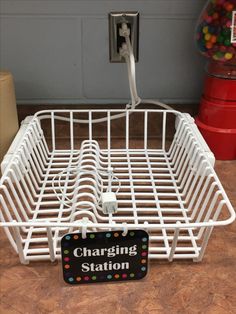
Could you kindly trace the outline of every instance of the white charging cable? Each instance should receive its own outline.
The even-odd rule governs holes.
[[[59,173],[53,178],[52,183],[53,190],[60,203],[67,207],[73,206],[73,199],[71,199],[66,195],[61,184],[61,180],[62,176],[66,175],[66,176],[75,174],[77,177],[81,174],[93,175],[101,181],[100,189],[102,191],[94,194],[97,202],[97,206],[101,209],[100,204],[102,204],[102,209],[104,213],[108,214],[113,213],[117,211],[117,204],[116,195],[120,188],[120,180],[114,176],[114,172],[110,169],[106,170],[102,169],[98,169],[97,171],[81,169],[77,167],[69,167],[71,168],[66,168]],[[139,104],[143,103],[157,105],[165,109],[172,110],[170,106],[155,100],[142,100],[138,95],[136,84],[135,61],[132,45],[130,41],[130,30],[126,23],[122,23],[122,27],[119,30],[119,34],[125,38],[125,42],[120,49],[120,54],[125,60],[127,64],[129,84],[131,99],[131,105],[129,102],[126,106],[126,109],[135,109]],[[108,175],[108,184],[106,192],[103,192],[103,181],[100,175],[104,173]],[[111,189],[113,180],[118,180],[119,186],[116,191],[117,192],[112,192]],[[119,118],[124,117],[127,113],[121,113],[110,116],[110,120],[118,119]],[[82,123],[88,123],[91,121],[84,119],[73,119],[73,122]],[[107,121],[107,117],[103,118],[95,119],[91,122],[98,123]],[[69,121],[69,118],[59,116],[55,116],[55,118],[65,121]],[[55,186],[55,179],[58,178],[58,187]],[[62,197],[58,195],[57,190],[59,190]],[[81,208],[75,207],[79,210],[84,210]],[[45,115],[40,117],[45,119]],[[50,114],[46,117],[50,118]]]
[[[128,74],[129,83],[131,98],[131,103],[133,108],[135,108],[141,101],[140,97],[138,96],[136,84],[135,64],[135,60],[133,52],[133,49],[130,40],[130,29],[129,29],[127,24],[122,22],[122,26],[119,30],[119,35],[125,38],[125,42],[120,49],[120,54],[125,60],[127,64]]]
[[[105,214],[109,213],[113,213],[117,211],[117,204],[116,195],[119,191],[121,186],[121,181],[114,175],[114,171],[111,167],[108,170],[102,169],[93,170],[81,169],[78,167],[69,167],[64,169],[60,172],[55,175],[52,180],[52,188],[56,196],[60,203],[64,205],[65,207],[70,208],[74,205],[74,196],[72,192],[72,198],[70,198],[66,195],[64,186],[62,186],[62,177],[67,176],[76,175],[76,180],[81,181],[78,177],[83,174],[88,175],[94,175],[97,182],[97,178],[101,183],[96,182],[99,187],[100,191],[95,189],[94,195],[97,203],[98,208],[102,209]],[[107,175],[108,181],[107,188],[105,192],[104,191],[103,179],[102,179],[101,175]],[[115,192],[112,191],[112,184],[114,181],[118,181],[118,186]],[[85,208],[74,207],[79,210],[84,210]],[[57,187],[55,181],[57,178]],[[87,210],[91,209],[93,208],[88,207]],[[84,206],[87,207],[86,203]],[[85,187],[90,187],[86,185]],[[88,178],[85,180],[88,181]]]
[[[142,99],[138,96],[136,84],[135,63],[135,59],[134,57],[132,45],[130,41],[130,29],[129,29],[127,24],[122,22],[122,26],[119,30],[119,35],[124,37],[125,38],[125,42],[120,49],[120,55],[125,58],[126,64],[127,62],[128,73],[129,83],[131,98],[131,102],[134,108],[138,106],[138,105],[142,103],[149,104],[157,105],[158,106],[168,110],[172,110],[174,109],[169,106],[161,102],[156,100],[146,99]]]
[[[125,42],[120,49],[120,54],[125,60],[127,64],[128,76],[129,82],[129,86],[131,98],[131,103],[126,104],[125,110],[134,109],[140,104],[150,104],[155,105],[167,110],[173,110],[173,108],[168,105],[161,102],[157,100],[149,99],[142,99],[138,96],[136,84],[135,61],[132,45],[130,41],[130,30],[126,23],[122,23],[122,26],[119,30],[119,35],[125,37]],[[111,115],[110,120],[118,119],[123,117],[127,114],[122,112],[123,113]],[[86,124],[90,123],[90,120],[84,119],[73,119],[73,122],[77,123]],[[104,116],[104,118],[93,119],[93,124],[96,123],[106,122],[108,118]],[[70,119],[65,117],[55,115],[54,117],[59,120],[64,121],[70,121]],[[50,118],[52,117],[49,115],[43,115],[39,117],[39,119]]]

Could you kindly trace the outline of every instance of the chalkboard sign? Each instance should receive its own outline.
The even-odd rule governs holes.
[[[115,281],[134,280],[138,280],[143,278],[146,276],[148,268],[148,248],[149,238],[147,233],[142,230],[132,230],[123,235],[123,231],[95,232],[86,234],[86,239],[82,239],[81,233],[66,234],[62,239],[61,244],[63,275],[65,282],[71,284],[78,284]]]

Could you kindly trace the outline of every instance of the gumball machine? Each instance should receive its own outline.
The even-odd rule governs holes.
[[[231,160],[236,159],[236,0],[209,0],[201,14],[196,30],[196,40],[198,48],[203,55],[209,59],[206,68],[206,74],[202,99],[201,100],[199,113],[196,119],[196,123],[207,143],[215,155],[216,159],[223,160]]]

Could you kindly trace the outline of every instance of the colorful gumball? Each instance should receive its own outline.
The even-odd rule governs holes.
[[[227,2],[224,7],[225,7],[226,11],[232,12],[234,8],[233,4],[229,2]]]
[[[228,52],[229,53],[226,53],[224,57],[225,57],[226,60],[231,60],[233,58],[233,54]]]
[[[211,37],[210,33],[207,33],[204,38],[205,38],[206,41],[208,41],[212,38]]]
[[[211,43],[213,43],[213,44],[217,42],[217,37],[214,35],[212,35],[210,39]]]
[[[219,14],[220,13],[216,12],[215,13],[214,12],[212,16],[213,20],[215,20],[219,18]]]
[[[203,29],[203,33],[206,34],[208,33],[208,26],[204,26]]]
[[[211,49],[213,46],[213,45],[210,41],[206,43],[206,47],[207,49]]]

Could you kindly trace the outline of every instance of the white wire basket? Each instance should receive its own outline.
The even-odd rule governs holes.
[[[30,261],[55,260],[61,257],[60,240],[65,233],[72,232],[119,230],[144,229],[150,234],[150,245],[149,258],[154,259],[191,259],[195,261],[201,261],[214,226],[226,225],[234,221],[235,213],[213,168],[214,157],[198,131],[193,119],[189,115],[170,110],[136,110],[68,110],[42,111],[25,119],[2,164],[3,175],[0,182],[0,192],[1,224],[13,248],[17,252],[22,263],[26,265]],[[116,193],[118,209],[116,213],[104,214],[100,203],[101,195],[107,188]],[[109,169],[113,169],[112,180],[109,174]]]

